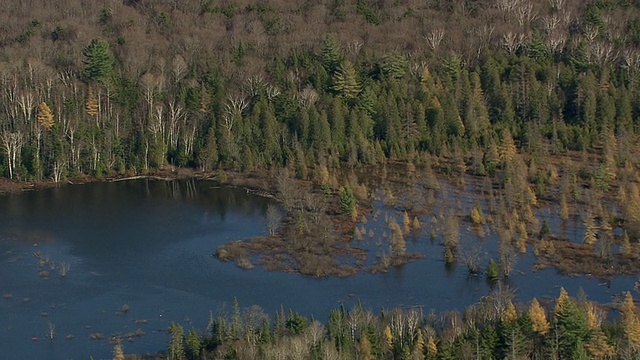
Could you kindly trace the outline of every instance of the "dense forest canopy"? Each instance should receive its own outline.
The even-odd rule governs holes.
[[[93,2],[66,0],[53,2],[11,1],[1,16],[0,56],[2,85],[0,135],[3,152],[0,169],[6,177],[30,180],[48,178],[56,179],[84,174],[138,173],[169,164],[209,169],[220,167],[244,170],[290,166],[300,178],[310,176],[311,164],[374,164],[390,158],[410,160],[422,152],[447,156],[456,152],[476,162],[477,170],[492,172],[497,165],[493,156],[513,144],[522,151],[544,155],[576,150],[609,152],[606,161],[631,161],[640,105],[636,94],[640,57],[640,5],[630,1],[501,0],[491,1],[253,1],[113,1]]]

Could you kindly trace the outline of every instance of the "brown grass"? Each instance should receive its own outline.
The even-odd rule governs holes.
[[[538,255],[539,264],[534,268],[539,269],[548,266],[553,266],[562,273],[574,275],[583,274],[600,278],[606,278],[621,275],[636,275],[640,270],[640,259],[637,254],[633,253],[628,255],[618,254],[613,254],[609,257],[602,257],[595,252],[592,245],[577,243],[573,243],[569,241],[560,239],[549,239],[555,250],[552,254],[546,253]]]

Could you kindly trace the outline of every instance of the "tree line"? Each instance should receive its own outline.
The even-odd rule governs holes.
[[[186,331],[181,325],[173,323],[168,330],[170,337],[165,356],[171,360],[216,358],[235,359],[480,359],[636,359],[640,350],[640,325],[634,301],[630,293],[621,294],[615,305],[620,315],[611,321],[606,307],[588,300],[583,292],[572,298],[562,287],[558,297],[542,303],[535,298],[528,304],[514,305],[512,292],[508,289],[498,289],[463,311],[427,312],[420,307],[388,310],[375,314],[359,305],[349,310],[343,306],[332,311],[324,324],[317,320],[282,308],[271,317],[256,305],[242,310],[235,299],[232,313],[211,314],[207,329]],[[122,353],[122,345],[117,344],[118,353]]]
[[[324,20],[331,30],[353,18],[375,31],[396,26],[395,36],[404,35],[419,16],[439,14],[448,22],[493,18],[502,31],[490,30],[484,42],[473,37],[477,50],[471,54],[461,49],[464,38],[447,38],[445,30],[421,27],[426,48],[412,47],[413,35],[398,45],[343,41],[344,32],[327,31],[305,43],[303,37],[286,49],[269,49],[237,28],[237,23],[255,15],[273,40],[297,32],[279,21],[294,12],[286,6],[228,3],[223,7],[204,2],[199,9],[142,0],[107,5],[88,20],[78,20],[77,25],[58,25],[49,32],[55,21],[31,20],[24,34],[2,40],[2,46],[18,54],[31,49],[26,61],[17,61],[8,53],[2,75],[0,141],[3,151],[0,166],[3,176],[25,180],[60,179],[73,176],[142,173],[169,165],[210,170],[220,168],[244,171],[288,167],[300,178],[311,178],[316,164],[335,167],[382,163],[390,159],[417,161],[425,153],[445,158],[457,157],[475,173],[493,175],[503,159],[511,160],[514,150],[542,158],[575,150],[603,154],[602,165],[606,170],[632,162],[640,104],[637,94],[638,69],[635,19],[638,6],[624,1],[593,1],[583,6],[569,1],[534,2],[528,5],[517,0],[500,0],[489,6],[466,0],[446,5],[434,1],[422,6],[406,1],[404,17],[392,17],[401,5],[358,1],[355,7],[343,1],[296,10],[310,17],[319,8],[330,13]],[[175,30],[178,14],[194,22],[193,28],[211,16],[228,20],[231,34],[245,40],[234,42],[230,49],[187,51],[188,45],[177,45],[164,27]],[[147,45],[131,33],[140,26],[123,20],[144,16],[155,23],[146,40],[161,39],[164,45]],[[143,51],[156,51],[145,63],[124,50],[134,42]],[[80,25],[96,35],[78,47]],[[203,41],[204,34],[192,35],[194,41]],[[620,30],[619,16],[627,27]]]

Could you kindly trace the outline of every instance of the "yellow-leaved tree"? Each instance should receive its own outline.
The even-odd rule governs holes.
[[[435,359],[437,355],[438,351],[437,345],[433,337],[431,336],[430,336],[427,343],[427,359]]]
[[[517,320],[518,316],[516,309],[513,303],[509,300],[506,306],[506,308],[502,318],[502,322],[503,321],[507,323],[513,323]]]
[[[383,336],[384,344],[386,348],[389,352],[393,350],[393,336],[390,327],[387,325],[384,329]]]
[[[92,88],[89,88],[86,101],[85,104],[85,110],[88,116],[94,116],[98,115],[99,110],[99,106],[98,101],[94,93]]]
[[[48,130],[54,125],[54,116],[50,108],[45,102],[41,102],[38,107],[37,116],[37,120],[39,124],[43,127]]]
[[[546,317],[545,311],[540,304],[538,300],[534,298],[529,309],[529,316],[531,320],[533,329],[536,332],[542,335],[546,335],[550,329],[550,324]]]
[[[625,297],[620,309],[621,313],[621,320],[623,327],[625,335],[631,348],[636,349],[640,349],[640,321],[636,312],[636,307],[631,296],[630,292],[626,292]]]
[[[367,334],[362,334],[361,338],[360,339],[359,347],[361,358],[364,360],[371,360],[375,359],[375,358],[372,353],[372,349],[371,344],[366,335]]]
[[[419,328],[416,335],[416,339],[414,344],[414,348],[412,352],[412,358],[417,359],[423,359],[424,357],[424,350],[425,344],[422,332]]]
[[[122,346],[119,340],[118,340],[114,346],[113,353],[114,353],[113,360],[123,360],[126,358],[125,357]]]
[[[562,287],[561,286],[559,297],[558,295],[554,309],[554,314],[557,318],[560,313],[561,313],[563,308],[565,304],[569,299],[569,296],[566,290]]]

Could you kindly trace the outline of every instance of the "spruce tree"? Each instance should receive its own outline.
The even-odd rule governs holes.
[[[85,57],[83,74],[86,80],[91,81],[96,81],[104,83],[108,81],[113,74],[113,69],[115,62],[115,58],[109,47],[108,42],[99,38],[94,38],[88,46],[83,50],[83,54]]]

